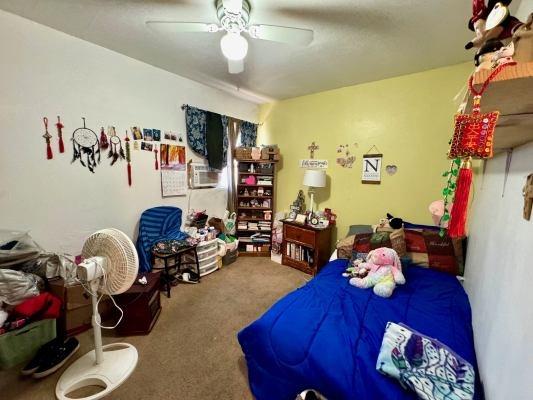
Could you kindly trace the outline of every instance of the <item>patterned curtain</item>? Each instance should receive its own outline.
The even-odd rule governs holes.
[[[203,157],[207,157],[206,124],[206,111],[191,106],[187,106],[185,111],[186,119],[186,129],[187,139],[189,146],[194,152]]]
[[[229,145],[228,134],[229,134],[228,129],[228,123],[229,119],[227,116],[223,115],[221,116],[223,128],[223,163],[222,168],[223,168],[227,166],[227,154]]]
[[[241,134],[241,145],[245,147],[255,147],[257,138],[257,125],[247,121],[242,121],[240,128]]]

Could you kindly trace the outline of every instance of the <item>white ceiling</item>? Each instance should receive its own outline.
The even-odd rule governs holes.
[[[251,23],[257,23],[307,28],[315,30],[314,43],[305,48],[252,39],[243,74],[231,75],[227,72],[227,64],[220,51],[219,42],[222,33],[184,33],[170,37],[158,35],[146,27],[145,21],[158,19],[217,23],[214,0],[0,0],[0,8],[188,78],[230,91],[238,91],[245,97],[261,102],[271,99],[283,99],[458,63],[472,59],[474,51],[464,51],[463,46],[472,36],[465,26],[472,7],[468,0],[252,0]]]

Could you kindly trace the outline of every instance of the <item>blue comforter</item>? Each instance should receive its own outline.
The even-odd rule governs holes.
[[[258,400],[294,400],[299,392],[311,388],[319,391],[330,400],[350,399],[361,400],[396,400],[417,399],[416,395],[403,389],[397,381],[382,375],[376,369],[376,363],[386,326],[388,321],[403,323],[416,330],[439,340],[472,364],[477,371],[471,323],[471,313],[467,295],[455,277],[433,270],[413,266],[403,269],[408,283],[397,287],[391,298],[381,298],[373,294],[371,289],[364,290],[352,286],[341,275],[346,265],[346,260],[337,260],[330,263],[309,283],[284,297],[275,304],[260,318],[237,334],[247,361],[250,387],[253,394]],[[480,391],[476,389],[476,399],[481,398]]]

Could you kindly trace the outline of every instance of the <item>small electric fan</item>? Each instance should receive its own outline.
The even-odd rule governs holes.
[[[95,350],[91,351],[74,362],[61,376],[56,386],[56,398],[62,400],[66,400],[79,397],[68,397],[73,392],[86,387],[99,387],[103,390],[82,399],[88,400],[99,399],[107,395],[123,383],[131,374],[135,368],[138,360],[138,354],[136,348],[126,343],[116,343],[102,346],[101,321],[98,311],[98,305],[100,298],[97,293],[112,295],[120,294],[129,289],[136,279],[138,271],[138,256],[134,245],[127,235],[117,229],[104,229],[93,234],[86,240],[82,252],[84,260],[77,268],[77,276],[82,284],[91,295],[93,312],[92,324],[94,331]]]

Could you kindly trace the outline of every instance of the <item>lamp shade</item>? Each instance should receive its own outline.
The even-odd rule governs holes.
[[[304,176],[303,185],[310,187],[314,187],[318,188],[322,187],[326,187],[326,174],[324,170],[306,170]]]

